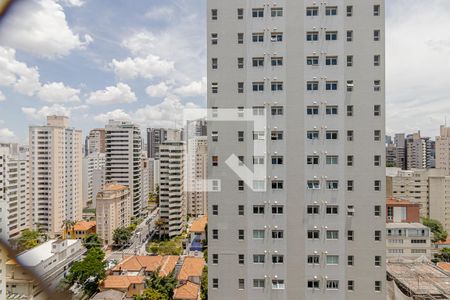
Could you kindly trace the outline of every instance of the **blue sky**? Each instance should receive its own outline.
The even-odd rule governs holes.
[[[46,114],[69,114],[72,126],[83,129],[84,133],[95,127],[103,127],[107,120],[113,118],[131,119],[143,126],[173,126],[174,122],[169,120],[180,115],[184,107],[205,107],[206,75],[205,22],[206,0],[119,0],[111,1],[77,0],[21,0],[0,24],[0,141],[26,142],[28,125],[44,123]],[[387,101],[388,132],[422,130],[424,134],[434,136],[450,109],[450,62],[448,58],[450,53],[450,0],[389,0],[387,10]]]

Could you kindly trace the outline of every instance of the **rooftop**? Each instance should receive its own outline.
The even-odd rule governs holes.
[[[177,277],[178,280],[182,281],[187,280],[191,277],[201,277],[203,273],[203,268],[205,264],[205,262],[203,258],[193,257],[186,257],[181,268]]]
[[[200,289],[200,287],[196,284],[189,281],[186,282],[186,283],[178,287],[174,290],[174,294],[173,299],[175,300],[179,299],[188,300],[197,300]]]
[[[128,256],[120,263],[114,267],[113,271],[122,271],[139,272],[141,269],[145,269],[146,272],[156,272],[159,268],[159,276],[166,276],[170,274],[174,269],[178,261],[179,257],[177,256]]]
[[[111,184],[111,183],[109,184],[105,184],[103,188],[104,191],[122,191],[127,189],[127,187],[122,185],[115,184]]]
[[[76,223],[73,228],[76,231],[86,231],[96,226],[96,221],[80,221]]]
[[[420,206],[420,204],[418,203],[413,203],[405,199],[396,198],[392,197],[388,198],[386,201],[387,206],[388,205],[397,205],[414,206]]]
[[[389,229],[396,228],[415,229],[427,229],[428,227],[420,223],[386,223],[386,228]]]
[[[450,263],[446,262],[438,262],[437,265],[437,267],[447,272],[450,272]]]
[[[433,244],[444,245],[450,245],[450,236],[448,237],[447,237],[446,241],[438,241]]]
[[[114,290],[106,290],[104,291],[99,293],[94,296],[91,300],[121,300],[125,299],[125,293],[120,291]]]
[[[206,217],[208,216],[203,216],[193,221],[190,227],[189,231],[192,232],[197,233],[201,233],[205,232],[206,227],[208,218]]]
[[[52,245],[54,242],[58,242],[58,240],[50,240],[34,248],[24,252],[18,255],[16,259],[22,266],[27,267],[33,267],[55,255],[52,251]],[[80,241],[71,239],[67,241],[67,247],[69,247]]]
[[[106,289],[128,289],[128,287],[132,284],[137,284],[144,283],[145,281],[145,277],[143,276],[127,276],[109,275],[111,276],[107,276],[102,285]]]

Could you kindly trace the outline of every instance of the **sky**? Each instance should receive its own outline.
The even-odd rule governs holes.
[[[69,115],[71,127],[80,128],[85,135],[92,128],[103,127],[109,119],[127,119],[146,127],[174,127],[184,108],[206,107],[206,0],[117,0],[113,1],[75,0],[20,0],[0,22],[0,142],[27,142],[28,125],[43,125],[47,114]],[[433,137],[438,134],[439,127],[450,113],[450,0],[388,0],[386,16],[387,133],[420,131],[425,135]]]

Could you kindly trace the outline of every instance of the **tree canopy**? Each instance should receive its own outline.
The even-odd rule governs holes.
[[[128,244],[132,236],[132,231],[128,228],[122,227],[120,227],[115,229],[113,235],[113,239],[116,245],[124,245]]]
[[[422,224],[430,228],[430,229],[433,234],[433,238],[432,240],[433,242],[444,241],[447,239],[448,234],[445,230],[442,224],[437,220],[425,217],[423,218],[422,219]]]
[[[163,277],[159,275],[159,270],[153,272],[147,282],[147,287],[148,287],[145,291],[142,296],[136,298],[136,300],[169,300],[173,299],[173,292],[177,285],[177,281],[173,274]]]
[[[40,243],[40,233],[37,231],[32,230],[28,229],[24,229],[26,230],[23,230],[20,236],[17,241],[18,251],[20,252],[31,249],[39,245]]]
[[[100,238],[99,238],[97,234],[88,234],[83,240],[84,245],[88,250],[95,247],[100,247],[102,246],[102,242]]]

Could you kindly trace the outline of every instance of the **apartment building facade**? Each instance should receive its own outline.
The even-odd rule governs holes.
[[[94,152],[83,158],[83,198],[84,206],[95,207],[95,199],[97,194],[105,183],[105,175],[106,153]]]
[[[408,170],[413,169],[425,169],[434,167],[435,163],[434,152],[434,141],[427,137],[422,137],[420,131],[419,132],[407,135],[405,140],[406,148],[406,165]]]
[[[431,250],[431,233],[429,228],[419,223],[388,223],[386,226],[386,237],[387,259],[390,260],[394,260],[399,258],[414,259],[421,257],[425,257],[430,260],[432,259]]]
[[[41,126],[29,126],[30,163],[29,167],[30,185],[30,195],[32,203],[32,226],[43,230],[53,236],[60,234],[62,230],[63,220],[80,220],[82,216],[82,134],[80,130],[69,128],[68,118],[61,116],[47,116],[47,125]]]
[[[209,222],[208,227],[209,297],[215,299],[385,299],[385,212],[385,190],[384,103],[384,1],[304,1],[284,0],[273,2],[250,0],[210,0],[208,4],[208,107],[211,111],[208,121],[208,179],[220,182],[220,191],[208,193]],[[240,160],[236,170],[245,170],[245,166],[256,172],[266,172],[265,189],[255,191],[228,167],[227,161],[233,154]],[[252,111],[253,119],[262,118],[267,122],[265,131],[254,132],[251,122],[227,122],[219,118],[223,109],[235,111],[234,116],[247,109]],[[256,155],[254,150],[265,148]],[[262,182],[253,182],[260,187]]]
[[[450,127],[442,126],[440,128],[440,135],[436,137],[436,168],[443,169],[447,170],[446,171],[446,175],[450,175]]]
[[[89,134],[87,141],[88,141],[88,154],[95,153],[105,153],[106,149],[105,129],[103,128],[98,128],[90,131]]]
[[[207,136],[197,136],[189,139],[187,142],[188,146],[187,147],[186,172],[187,198],[187,215],[197,217],[207,214],[207,186],[206,182],[207,176]]]
[[[112,120],[105,126],[106,140],[106,153],[105,176],[106,182],[127,186],[130,190],[132,202],[131,207],[131,216],[138,217],[142,214],[142,183],[141,156],[142,146],[140,130],[139,126],[127,121],[116,121]]]

